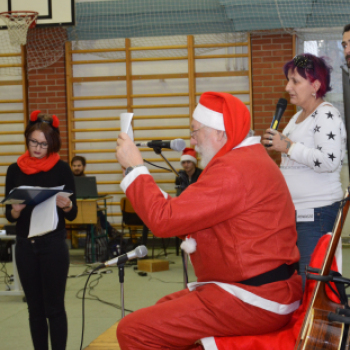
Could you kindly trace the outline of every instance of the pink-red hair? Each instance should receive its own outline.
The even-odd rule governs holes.
[[[321,97],[322,99],[326,94],[326,93],[332,90],[332,88],[330,84],[332,67],[327,63],[325,57],[318,57],[311,54],[306,53],[298,56],[304,56],[311,63],[307,66],[313,65],[313,68],[307,68],[297,67],[293,58],[291,61],[289,61],[284,65],[283,70],[286,77],[288,80],[288,73],[291,69],[292,72],[297,71],[299,75],[308,80],[312,83],[317,79],[321,84],[321,85],[316,94],[317,98]]]

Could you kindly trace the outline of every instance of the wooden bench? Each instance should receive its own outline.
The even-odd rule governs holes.
[[[87,346],[84,350],[120,350],[117,339],[116,334],[116,330],[118,322],[115,324],[97,338]]]

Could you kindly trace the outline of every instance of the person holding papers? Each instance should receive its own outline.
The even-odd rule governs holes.
[[[120,349],[125,350],[201,350],[215,347],[212,337],[262,334],[278,330],[290,320],[302,297],[301,278],[294,271],[300,255],[296,246],[297,233],[295,227],[294,206],[285,181],[280,171],[260,144],[260,137],[250,137],[250,114],[243,102],[230,94],[210,91],[202,94],[192,116],[190,124],[190,141],[200,155],[203,171],[196,182],[187,187],[178,197],[172,198],[159,188],[145,166],[140,152],[127,134],[122,132],[118,135],[116,153],[119,164],[125,169],[125,176],[121,183],[121,187],[138,215],[155,236],[162,238],[187,235],[180,247],[189,255],[197,280],[188,284],[187,288],[163,297],[153,306],[138,310],[126,316],[118,323],[117,336]]]
[[[31,113],[30,120],[24,134],[27,148],[26,152],[18,158],[17,162],[9,166],[6,177],[6,197],[13,188],[21,186],[61,187],[74,193],[68,197],[56,195],[56,206],[58,221],[56,229],[28,238],[29,230],[31,225],[40,225],[40,220],[31,223],[32,213],[35,206],[22,204],[6,205],[6,218],[11,222],[16,222],[16,231],[17,235],[15,256],[19,275],[28,304],[30,329],[35,350],[49,350],[48,335],[50,333],[51,346],[52,350],[62,350],[66,348],[67,332],[67,319],[64,304],[64,298],[69,262],[69,254],[66,241],[65,219],[74,220],[77,214],[74,179],[72,172],[68,164],[60,159],[59,152],[61,144],[59,130],[59,119],[54,115],[46,115],[37,110]],[[43,213],[43,218],[47,215]]]

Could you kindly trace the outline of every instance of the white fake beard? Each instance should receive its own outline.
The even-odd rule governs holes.
[[[199,146],[197,144],[195,147],[196,152],[197,152],[201,155],[201,159],[200,164],[202,168],[205,168],[212,159],[215,156],[216,152],[212,147],[211,145],[207,143],[207,144]]]

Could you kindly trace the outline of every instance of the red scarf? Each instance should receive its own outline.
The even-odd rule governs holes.
[[[40,159],[33,157],[31,157],[28,150],[23,154],[23,155],[18,158],[17,163],[20,168],[22,172],[28,175],[35,174],[41,172],[41,171],[46,172],[53,168],[55,164],[59,161],[60,157],[58,153],[52,153],[50,156],[41,158]]]

